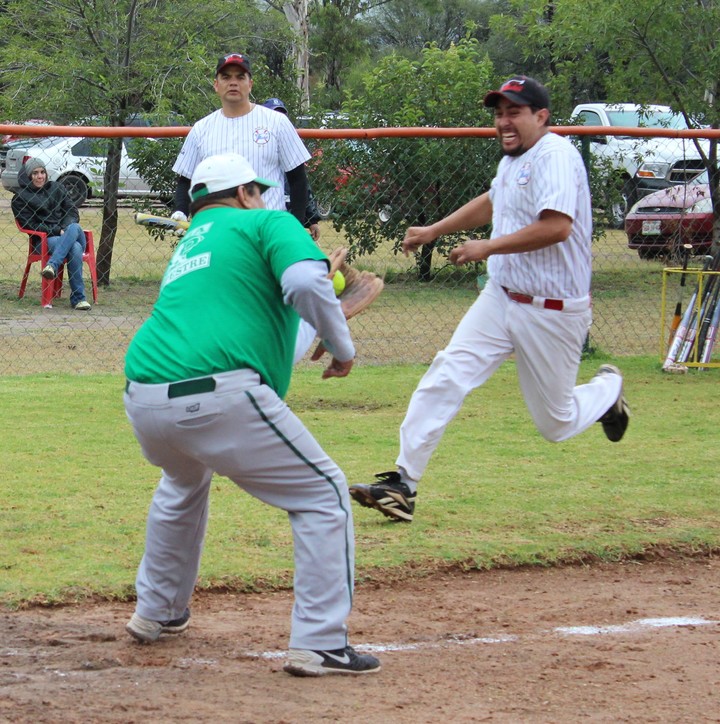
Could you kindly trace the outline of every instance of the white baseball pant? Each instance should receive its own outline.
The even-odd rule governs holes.
[[[595,377],[587,384],[575,386],[583,345],[592,319],[589,299],[566,300],[562,311],[512,301],[498,284],[489,280],[482,292],[459,323],[447,347],[438,353],[413,394],[400,433],[400,451],[396,464],[413,480],[419,481],[447,426],[457,413],[467,395],[482,384],[514,353],[520,386],[533,421],[543,437],[556,443],[573,437],[595,423],[614,404],[620,393],[622,381],[618,375]]]

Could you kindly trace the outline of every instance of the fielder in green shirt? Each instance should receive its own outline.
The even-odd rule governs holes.
[[[125,409],[146,459],[163,470],[148,513],[145,551],[136,576],[137,605],[125,629],[141,643],[152,643],[165,634],[181,634],[190,624],[189,602],[197,579],[208,518],[210,484],[216,472],[259,499],[287,511],[295,544],[295,594],[286,671],[298,677],[379,672],[381,663],[371,654],[359,654],[348,644],[346,620],[351,610],[354,582],[354,539],[352,515],[346,477],[283,400],[289,384],[300,317],[313,326],[332,359],[322,377],[344,377],[351,371],[355,352],[341,305],[328,278],[328,260],[301,225],[289,212],[265,210],[261,194],[270,184],[257,176],[243,156],[227,154],[203,159],[194,172],[191,187],[193,221],[170,260],[152,314],[133,338],[127,353]]]

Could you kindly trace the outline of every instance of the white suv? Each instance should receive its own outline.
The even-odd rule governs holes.
[[[704,170],[704,165],[693,140],[661,137],[650,138],[604,135],[590,137],[590,151],[594,157],[607,159],[610,166],[618,172],[621,181],[626,211],[635,201],[655,191],[689,181]],[[613,127],[687,129],[688,125],[681,114],[675,113],[667,106],[655,105],[644,106],[627,103],[584,103],[576,106],[572,114],[578,125]]]

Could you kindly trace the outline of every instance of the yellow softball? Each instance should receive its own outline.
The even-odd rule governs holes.
[[[334,290],[337,297],[344,291],[346,283],[344,275],[340,271],[336,271],[332,281]]]

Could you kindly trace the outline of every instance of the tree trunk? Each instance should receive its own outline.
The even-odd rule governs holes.
[[[435,246],[435,242],[430,243],[422,246],[420,250],[420,257],[418,261],[418,268],[419,280],[423,282],[428,282],[432,281],[432,254]]]
[[[297,84],[301,92],[301,100],[302,110],[307,111],[310,103],[309,96],[309,37],[308,14],[308,0],[292,0],[292,2],[284,2],[282,7],[287,20],[291,25],[296,34],[296,40],[293,46],[297,76]]]
[[[114,244],[118,226],[118,212],[117,208],[121,157],[123,138],[110,138],[104,177],[103,215],[101,235],[98,247],[97,258],[98,285],[106,286],[110,285],[110,277]]]

